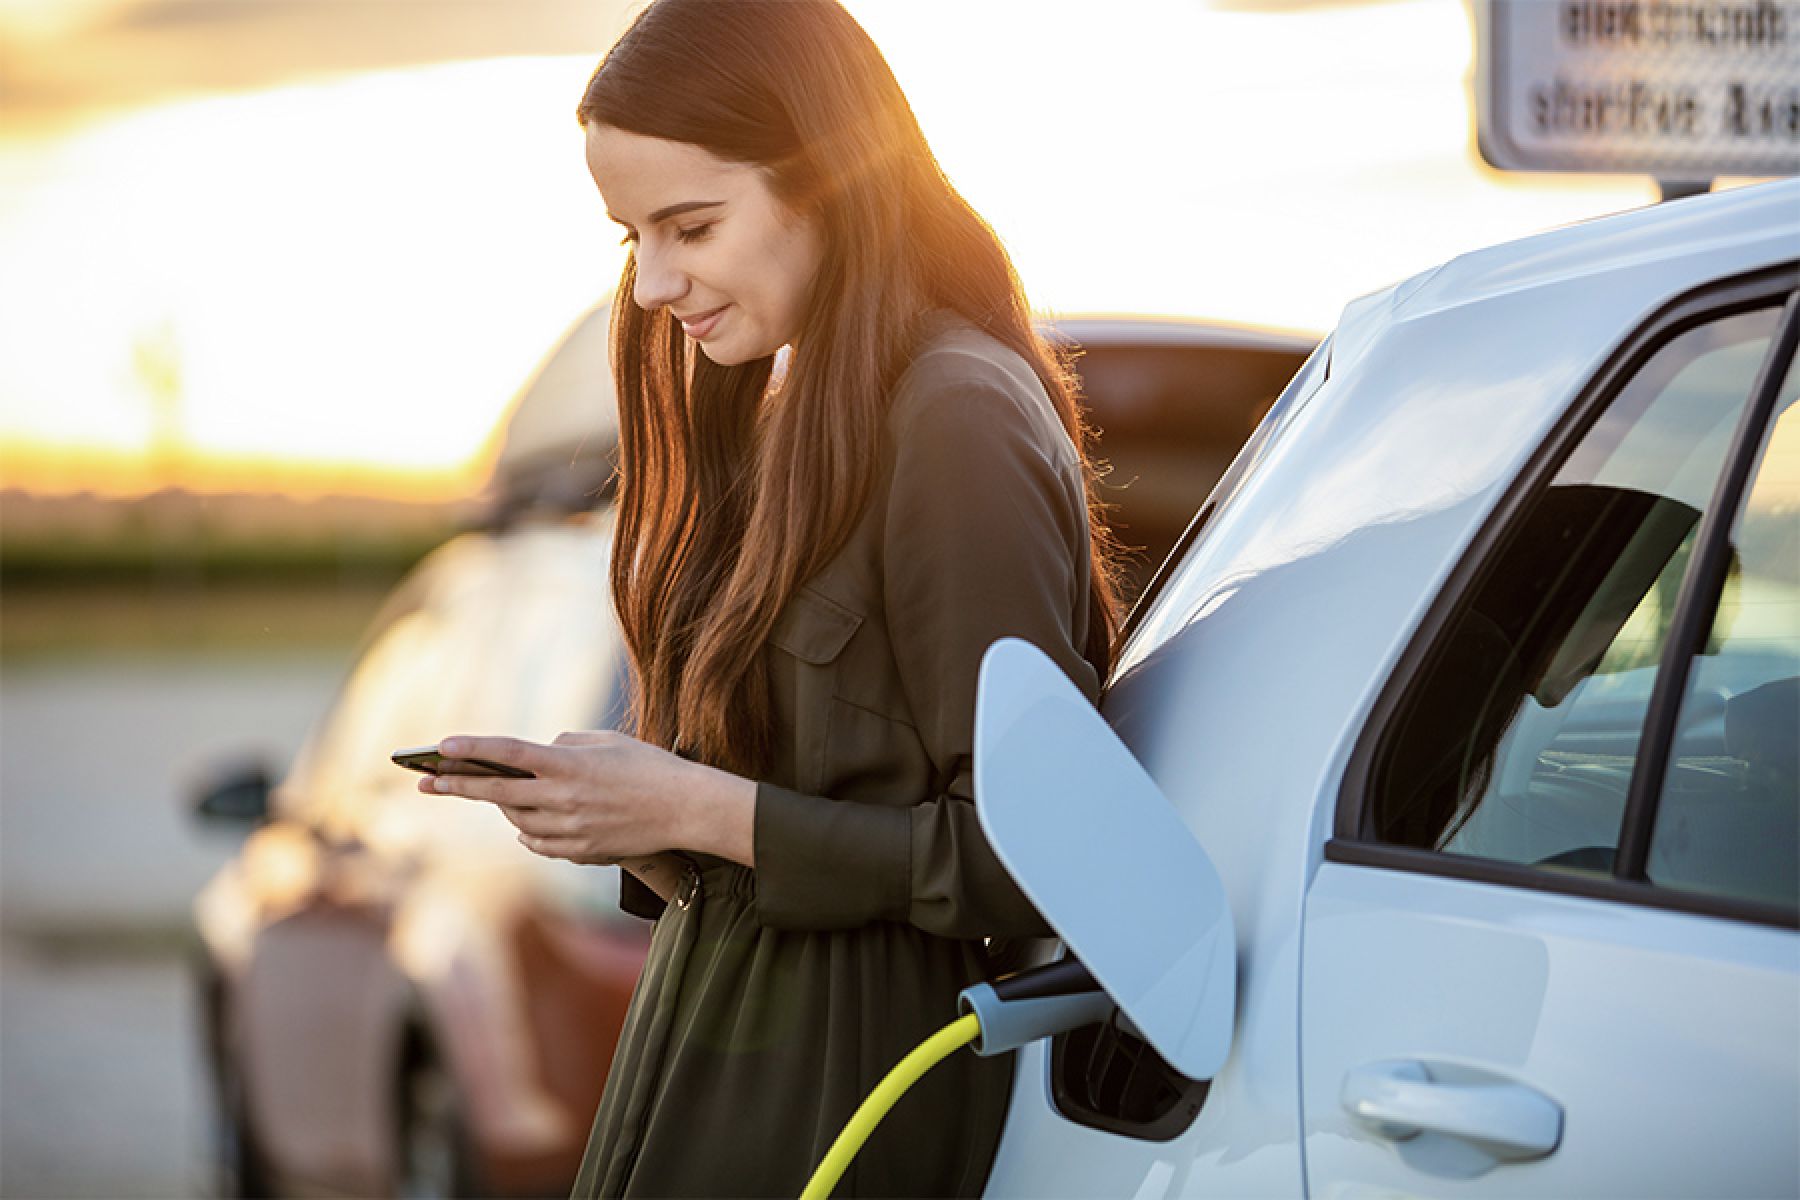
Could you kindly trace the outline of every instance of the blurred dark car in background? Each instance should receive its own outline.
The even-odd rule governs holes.
[[[1131,554],[1126,579],[1129,600],[1134,598],[1171,549],[1230,462],[1318,342],[1307,336],[1191,320],[1099,316],[1063,318],[1044,326],[1044,333],[1077,348],[1077,364],[1091,420],[1100,433],[1099,454],[1111,467],[1100,489],[1110,523]]]
[[[372,623],[345,683],[277,787],[259,766],[222,775],[196,798],[203,819],[251,827],[241,850],[197,896],[201,1014],[217,1097],[220,1194],[532,1195],[565,1194],[582,1153],[652,926],[617,909],[618,871],[539,858],[518,845],[513,828],[490,806],[421,794],[388,753],[460,731],[503,732],[544,741],[567,729],[612,727],[623,712],[626,668],[608,592],[616,406],[607,360],[607,306],[581,317],[518,395],[480,523],[431,552],[393,591]],[[1129,583],[1134,595],[1315,343],[1309,338],[1189,321],[1096,317],[1059,320],[1045,332],[1080,347],[1077,365],[1111,470],[1104,493],[1122,542],[1140,548]]]

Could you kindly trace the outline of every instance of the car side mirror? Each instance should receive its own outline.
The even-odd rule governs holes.
[[[208,822],[247,824],[255,824],[267,819],[272,781],[267,766],[259,761],[238,761],[215,768],[210,775],[192,790],[195,815]]]
[[[1236,954],[1234,930],[1222,881],[1209,858],[1151,778],[1087,699],[1049,657],[1026,641],[1008,638],[992,644],[981,664],[975,723],[975,789],[978,818],[994,852],[1030,901],[1141,1033],[1170,1064],[1192,1079],[1213,1079],[1228,1058],[1235,1014]]]

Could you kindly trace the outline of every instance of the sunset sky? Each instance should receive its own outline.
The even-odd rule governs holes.
[[[444,496],[477,487],[508,400],[556,336],[615,281],[623,251],[587,176],[572,110],[588,73],[636,5],[599,0],[0,0],[0,483],[46,491],[139,492],[163,485]],[[1080,4],[1022,0],[850,0],[849,6],[885,51],[950,176],[1007,241],[1035,304],[1050,312],[1164,312],[1323,332],[1348,300],[1470,248],[1653,200],[1647,179],[1503,177],[1478,164],[1471,145],[1471,20],[1461,0],[1297,0]]]

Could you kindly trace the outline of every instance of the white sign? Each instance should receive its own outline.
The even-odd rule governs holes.
[[[1665,180],[1708,180],[1721,175],[1800,175],[1800,0],[1475,0],[1479,52],[1476,96],[1479,145],[1484,160],[1501,169],[1649,174]]]

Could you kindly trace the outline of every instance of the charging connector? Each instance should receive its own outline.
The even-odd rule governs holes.
[[[1080,961],[1069,957],[989,983],[984,982],[964,989],[958,996],[958,1013],[975,1013],[981,1030],[970,1046],[979,1055],[990,1056],[1014,1050],[1027,1043],[1107,1019],[1115,1005]]]

